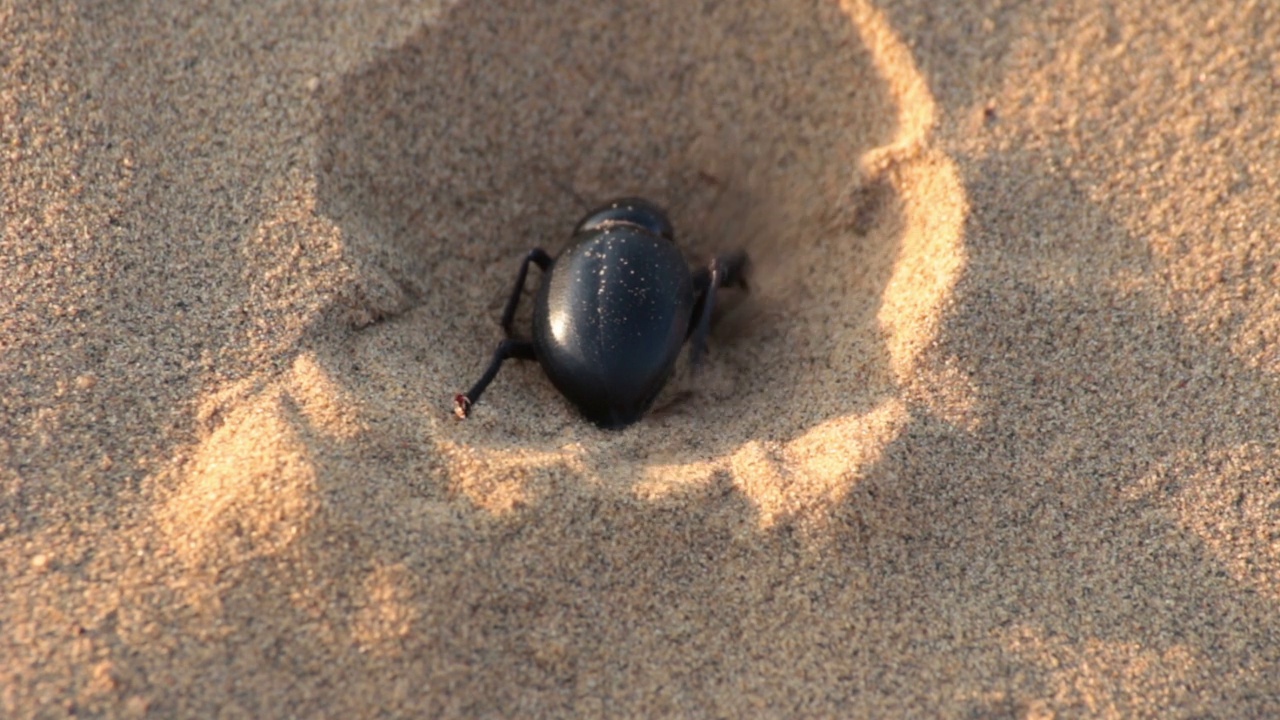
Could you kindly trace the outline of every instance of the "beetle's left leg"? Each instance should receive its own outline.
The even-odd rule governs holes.
[[[708,266],[695,272],[693,279],[695,299],[691,322],[687,336],[691,343],[690,362],[696,368],[705,352],[707,339],[709,335],[716,294],[720,288],[731,287],[747,288],[746,273],[750,260],[744,250],[729,254],[715,257]]]
[[[454,413],[460,419],[465,419],[473,405],[496,376],[503,362],[508,359],[535,359],[534,344],[530,341],[507,339],[499,344],[492,357],[490,364],[482,376],[467,393],[456,395]]]
[[[511,327],[519,300],[523,292],[530,263],[536,264],[545,273],[551,262],[551,257],[540,248],[534,248],[527,253],[520,266],[515,284],[505,307],[502,318],[502,327],[507,337],[512,337]]]

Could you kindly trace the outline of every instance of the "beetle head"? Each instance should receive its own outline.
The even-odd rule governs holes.
[[[662,209],[649,201],[639,198],[629,197],[614,200],[591,211],[579,222],[574,231],[575,236],[581,233],[608,229],[612,227],[621,226],[635,227],[654,235],[662,237],[670,241],[674,241],[674,231],[671,223]]]

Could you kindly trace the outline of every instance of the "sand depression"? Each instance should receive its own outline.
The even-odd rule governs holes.
[[[171,539],[196,566],[303,552],[320,560],[335,528],[379,516],[405,532],[433,534],[440,518],[510,517],[547,496],[566,494],[618,508],[641,502],[667,506],[713,488],[742,494],[748,526],[768,527],[779,517],[816,517],[841,497],[909,421],[909,403],[963,423],[965,397],[905,398],[899,381],[917,371],[914,358],[931,341],[963,261],[964,193],[952,162],[929,144],[934,104],[908,53],[876,10],[859,1],[772,12],[723,4],[637,3],[583,13],[565,3],[507,2],[458,4],[316,94],[320,111],[314,187],[317,219],[336,235],[352,281],[333,292],[282,373],[207,398],[205,415],[217,417],[161,515]],[[642,194],[668,206],[690,260],[744,246],[755,261],[751,294],[728,309],[713,337],[711,362],[697,378],[678,374],[653,416],[624,433],[602,433],[579,419],[532,364],[510,364],[468,423],[457,423],[448,411],[451,394],[471,381],[499,335],[496,319],[521,253],[535,244],[557,252],[586,202],[619,194]],[[378,547],[395,543],[390,535],[373,533]]]

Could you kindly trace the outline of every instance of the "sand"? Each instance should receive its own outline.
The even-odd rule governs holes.
[[[0,3],[0,715],[6,717],[857,716],[880,717],[1259,717],[1280,714],[1280,214],[1280,12],[1269,2],[879,2],[617,2],[586,9],[568,1],[174,3]],[[741,247],[754,258],[750,292],[727,301],[702,372],[680,370],[650,416],[622,433],[594,429],[560,398],[534,363],[508,365],[465,423],[452,418],[451,397],[475,380],[501,334],[497,320],[522,253],[535,245],[556,252],[589,204],[627,192],[666,204],[691,263]]]

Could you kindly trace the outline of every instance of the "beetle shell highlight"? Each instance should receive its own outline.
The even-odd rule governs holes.
[[[538,360],[553,384],[591,421],[605,428],[616,428],[635,422],[647,411],[670,376],[687,334],[695,301],[690,270],[675,244],[667,237],[657,235],[637,224],[610,224],[596,230],[588,228],[576,236],[576,242],[559,256],[542,282],[534,306],[534,342]]]

